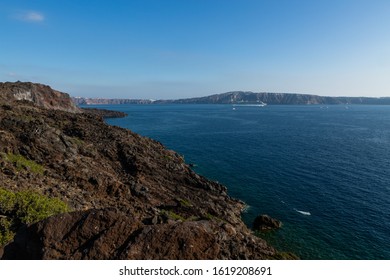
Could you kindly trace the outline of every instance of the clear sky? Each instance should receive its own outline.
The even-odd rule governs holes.
[[[160,99],[202,96],[236,90],[307,93],[334,96],[390,96],[390,0],[186,0],[24,0],[0,0],[0,81],[32,81],[46,84],[75,96],[117,98],[145,98]]]

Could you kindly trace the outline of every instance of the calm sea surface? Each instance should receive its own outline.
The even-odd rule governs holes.
[[[196,164],[195,171],[209,178],[220,182],[227,186],[230,195],[241,199],[249,205],[247,212],[242,215],[244,220],[249,226],[257,214],[266,213],[282,221],[284,226],[278,231],[262,236],[274,246],[284,251],[291,251],[305,259],[390,259],[390,106],[267,106],[263,107],[243,106],[219,105],[114,105],[97,107],[123,111],[129,114],[127,118],[106,120],[110,124],[120,126],[162,142],[165,146],[184,155],[187,162]]]

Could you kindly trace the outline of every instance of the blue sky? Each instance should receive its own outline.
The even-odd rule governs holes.
[[[305,93],[334,96],[390,96],[390,1],[364,0],[255,0],[126,0],[95,1],[77,0],[0,1],[0,81],[32,81],[46,84],[75,96],[117,98],[146,98],[159,99],[201,96],[235,90]]]

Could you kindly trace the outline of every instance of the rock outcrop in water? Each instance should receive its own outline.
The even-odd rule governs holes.
[[[19,228],[13,240],[0,250],[3,259],[262,259],[277,258],[281,256],[263,240],[253,235],[240,219],[244,203],[228,196],[226,188],[193,172],[180,155],[167,149],[160,143],[136,134],[128,130],[107,125],[100,116],[86,112],[82,113],[71,105],[68,96],[52,90],[46,86],[27,83],[6,83],[0,86],[0,183],[3,188],[14,191],[29,190],[51,197],[58,197],[69,205],[71,212],[56,215],[33,224],[28,224]],[[21,94],[9,99],[11,93],[32,92],[22,98],[30,101],[20,101]],[[8,219],[1,212],[0,219]]]
[[[282,225],[282,223],[278,220],[267,215],[263,214],[256,217],[253,223],[253,229],[256,230],[261,231],[265,231],[277,229],[281,227]]]
[[[89,108],[82,108],[81,110],[85,113],[87,113],[94,114],[103,118],[121,118],[127,116],[127,114],[123,112],[109,110],[105,109]]]

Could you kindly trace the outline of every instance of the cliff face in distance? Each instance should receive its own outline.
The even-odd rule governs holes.
[[[315,104],[332,105],[343,104],[390,105],[390,97],[375,98],[371,97],[331,97],[306,94],[286,93],[279,93],[261,92],[257,93],[253,92],[237,91],[230,92],[202,97],[172,100],[152,100],[130,99],[115,99],[93,98],[84,98],[80,97],[72,98],[76,105],[105,104],[184,104],[257,104],[265,103],[271,105],[311,105]]]
[[[151,104],[157,101],[154,100],[148,99],[125,99],[117,98],[113,99],[101,98],[92,98],[76,97],[72,97],[72,101],[78,106],[83,105],[104,105],[108,104],[112,105],[131,104]]]
[[[57,109],[70,112],[80,112],[80,109],[73,103],[68,94],[57,91],[50,88],[49,86],[45,85],[28,82],[17,82],[13,83],[9,82],[1,83],[0,81],[0,99],[4,102],[12,100],[26,100],[32,102],[38,106],[43,107],[47,109]]]
[[[281,256],[263,240],[253,235],[240,219],[243,203],[228,196],[226,188],[193,172],[180,155],[167,149],[160,143],[133,133],[128,130],[107,125],[100,116],[86,112],[82,113],[69,113],[70,99],[45,86],[32,84],[21,85],[6,83],[0,87],[0,187],[13,191],[29,190],[51,197],[59,198],[68,204],[72,211],[53,216],[36,223],[19,228],[13,240],[0,250],[0,256],[4,259],[262,259],[277,258]],[[32,102],[21,101],[7,97],[16,93],[25,94]],[[64,111],[45,108],[37,96],[48,102],[52,108],[61,108],[64,103]],[[0,213],[0,219],[8,219],[4,213]],[[9,160],[12,156],[23,162]],[[39,166],[39,172],[31,166]]]

